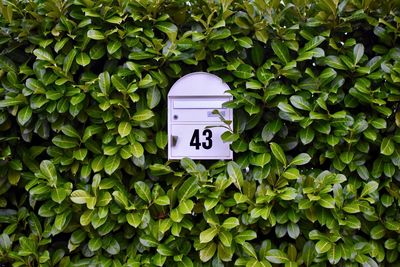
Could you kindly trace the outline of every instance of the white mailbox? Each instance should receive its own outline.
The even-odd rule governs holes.
[[[184,76],[177,81],[170,90],[168,96],[168,159],[180,159],[186,157],[193,159],[232,159],[233,155],[228,143],[222,142],[221,135],[228,129],[221,127],[213,127],[209,128],[206,126],[223,126],[224,124],[218,114],[212,113],[216,109],[227,120],[233,120],[233,113],[232,109],[223,107],[222,104],[227,101],[232,100],[232,96],[225,92],[230,88],[222,79],[215,75],[203,72],[196,72]]]

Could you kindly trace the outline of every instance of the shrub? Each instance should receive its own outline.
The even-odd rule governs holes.
[[[400,163],[400,49],[398,41],[400,24],[399,1],[320,0],[268,1],[264,0],[174,1],[75,0],[21,1],[10,0],[0,2],[0,81],[0,263],[16,266],[193,266],[208,265],[267,266],[282,264],[289,266],[323,266],[331,264],[377,266],[398,262],[400,247],[399,199]],[[192,71],[208,71],[221,77],[229,84],[234,100],[225,105],[234,109],[235,120],[232,149],[235,153],[234,161],[193,161],[187,158],[179,162],[167,160],[166,94],[174,81]]]

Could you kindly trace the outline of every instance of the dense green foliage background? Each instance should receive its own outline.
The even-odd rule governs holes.
[[[339,0],[170,1],[142,0],[133,1],[119,0],[29,1],[3,0],[0,6],[0,263],[18,266],[220,266],[226,265],[249,266],[323,266],[334,264],[345,266],[391,266],[399,262],[400,240],[399,186],[400,182],[400,51],[399,40],[400,18],[399,1]],[[228,162],[182,160],[173,163],[166,159],[166,96],[171,85],[183,75],[194,71],[208,71],[221,77],[229,84],[234,100],[226,105],[235,111],[234,132],[223,135],[235,152],[235,160]]]

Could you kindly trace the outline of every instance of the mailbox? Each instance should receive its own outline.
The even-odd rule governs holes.
[[[219,115],[214,113],[217,109],[222,117],[227,120],[233,120],[233,109],[225,108],[221,105],[227,101],[232,100],[232,96],[225,92],[230,88],[222,79],[215,75],[203,72],[196,72],[184,76],[177,81],[175,83],[170,90],[168,96],[168,159],[180,159],[186,157],[193,159],[232,159],[233,154],[228,143],[222,141],[221,136],[227,129],[219,126],[224,125]]]

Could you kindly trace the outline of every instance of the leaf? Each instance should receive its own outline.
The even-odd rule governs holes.
[[[122,121],[124,122],[120,122],[118,126],[118,132],[121,137],[125,137],[129,135],[132,129],[132,127],[130,123],[126,121]]]
[[[75,59],[75,60],[77,64],[82,66],[84,67],[90,64],[91,59],[90,58],[88,54],[84,52],[79,52],[81,53],[78,53]]]
[[[261,134],[262,138],[264,142],[268,142],[271,141],[275,134],[279,132],[281,129],[283,125],[282,121],[279,119],[272,121],[267,123],[264,127]]]
[[[52,183],[55,183],[57,179],[57,173],[56,169],[54,165],[51,161],[47,160],[43,160],[40,164],[40,170],[43,175],[50,181],[52,181]]]
[[[221,226],[225,229],[229,230],[234,228],[238,226],[239,226],[240,223],[239,222],[238,218],[234,217],[230,217],[225,220]]]
[[[91,29],[93,30],[88,30],[87,35],[88,38],[95,40],[101,40],[105,39],[105,38],[104,34],[100,31],[99,30],[95,30]]]
[[[200,259],[202,262],[206,262],[210,260],[214,255],[216,251],[217,247],[215,243],[213,242],[211,242],[204,248],[200,250]]]
[[[53,64],[56,64],[54,60],[52,54],[47,51],[41,48],[40,48],[33,50],[34,55],[38,58],[37,59],[49,62]]]
[[[61,127],[61,131],[67,136],[74,138],[80,139],[80,136],[76,129],[71,126],[72,125],[66,124]]]
[[[298,155],[293,159],[292,159],[289,165],[289,166],[292,165],[298,166],[299,165],[304,165],[310,162],[311,158],[307,153],[302,153]]]
[[[252,39],[246,36],[244,37],[238,38],[237,41],[239,44],[241,46],[245,48],[251,48],[253,45]]]
[[[384,138],[383,139],[380,148],[381,155],[382,154],[388,156],[392,155],[393,154],[395,149],[395,145],[391,138],[386,137]]]
[[[360,60],[364,54],[364,45],[360,43],[355,45],[353,50],[354,64],[356,65]]]
[[[239,233],[234,236],[234,240],[239,244],[242,244],[247,241],[252,240],[258,237],[255,231],[251,230],[246,230],[244,231]]]
[[[197,179],[196,177],[191,177],[185,181],[180,187],[177,193],[178,199],[181,201],[188,199],[196,195],[200,187],[198,184]]]
[[[75,59],[76,53],[77,55],[77,50],[75,49],[71,49],[70,51],[64,59],[63,66],[63,70],[65,73],[69,73],[71,67]]]
[[[139,181],[135,183],[134,186],[136,192],[140,198],[149,203],[152,201],[152,198],[149,186],[145,183],[143,181]]]
[[[315,257],[315,253],[314,244],[312,241],[308,241],[304,244],[302,252],[302,256],[303,260],[306,265],[306,266],[310,266],[313,261]]]
[[[99,85],[100,89],[104,95],[108,95],[110,92],[110,76],[108,72],[106,71],[99,75]]]
[[[109,175],[113,174],[119,167],[120,163],[120,157],[117,155],[113,155],[115,156],[108,157],[105,162],[104,167],[104,171]]]
[[[162,21],[164,22],[160,22],[156,23],[155,27],[166,34],[171,42],[175,42],[177,36],[178,30],[177,26],[175,24],[168,22]]]
[[[370,234],[371,238],[375,240],[378,240],[384,237],[386,233],[386,230],[384,226],[380,224],[378,224],[371,229]]]
[[[379,184],[378,183],[374,181],[371,181],[369,182],[363,186],[363,189],[360,196],[361,198],[372,193],[377,191],[379,186]]]
[[[335,201],[333,197],[328,194],[325,194],[320,196],[321,197],[318,201],[319,204],[323,207],[328,209],[332,209],[335,208]]]
[[[326,240],[320,240],[316,243],[315,247],[315,251],[316,250],[318,254],[322,254],[327,252],[331,249],[332,245],[333,244]]]
[[[142,145],[138,142],[134,141],[130,146],[130,147],[132,154],[135,158],[139,158],[144,154],[144,150]]]
[[[77,160],[82,161],[86,158],[88,151],[86,148],[81,148],[83,149],[78,149],[73,151],[73,157]]]
[[[275,39],[271,42],[271,47],[274,52],[278,57],[284,64],[287,64],[290,60],[289,52],[287,46],[282,42]]]
[[[110,55],[111,55],[118,51],[121,47],[121,42],[118,40],[111,40],[107,45],[107,50]]]
[[[159,90],[155,87],[153,87],[148,90],[147,91],[146,95],[147,101],[147,106],[151,109],[155,108],[160,102],[161,98],[161,95],[160,90]]]
[[[233,181],[236,187],[240,190],[241,190],[243,183],[243,175],[239,166],[236,162],[232,161],[229,161],[227,165],[227,171],[228,175]]]
[[[156,141],[155,139],[157,147],[161,148],[159,149],[164,149],[166,147],[168,140],[168,136],[166,132],[164,131],[158,131],[156,134]]]
[[[285,166],[287,165],[286,157],[283,151],[283,150],[277,143],[271,142],[270,145],[271,150],[275,158]]]
[[[132,117],[133,120],[139,122],[148,120],[154,116],[154,114],[151,110],[145,109],[146,110],[139,111],[135,113]]]
[[[352,161],[354,157],[354,152],[352,151],[345,151],[347,152],[342,152],[340,155],[340,159],[343,163],[348,164],[350,164]]]
[[[29,106],[25,106],[27,107],[22,108],[18,113],[17,119],[19,124],[22,126],[25,126],[30,120],[32,116],[32,110]]]
[[[57,146],[64,149],[68,149],[77,147],[79,145],[78,141],[74,138],[73,138],[66,136],[60,135],[56,135],[52,140],[53,143]]]
[[[269,262],[277,264],[286,263],[290,261],[287,255],[282,251],[278,249],[270,249],[266,254],[266,258]]]
[[[220,231],[218,235],[219,239],[224,246],[227,247],[231,247],[232,243],[232,234],[230,232],[226,231]]]
[[[312,109],[312,107],[310,103],[305,99],[302,96],[294,95],[290,97],[290,101],[293,106],[301,110],[311,111]]]
[[[72,192],[70,196],[71,201],[77,204],[86,204],[89,198],[91,198],[91,196],[87,191],[81,190],[80,189]]]
[[[200,241],[200,243],[207,243],[213,240],[213,238],[219,233],[218,228],[214,227],[211,227],[201,232],[199,237]]]

